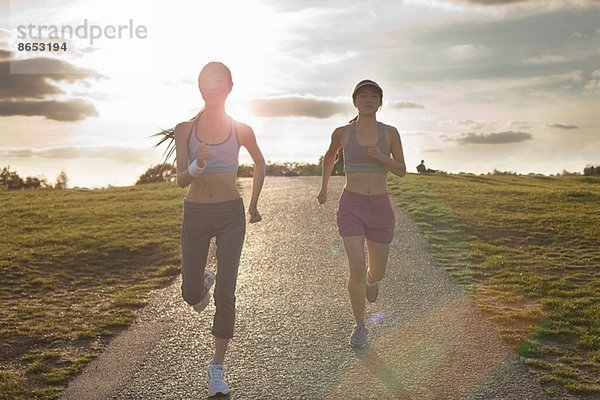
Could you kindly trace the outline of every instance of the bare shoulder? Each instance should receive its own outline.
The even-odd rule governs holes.
[[[383,127],[384,127],[384,131],[387,137],[392,138],[398,138],[399,136],[399,132],[396,127],[382,123]]]
[[[398,133],[398,132],[397,128],[391,125],[390,125],[383,123],[382,124],[383,126],[385,131],[391,133]]]
[[[334,138],[340,140],[346,138],[348,134],[349,130],[350,124],[345,124],[347,125],[340,126],[334,129],[333,133],[332,134],[332,138]]]
[[[233,120],[236,129],[239,137],[241,138],[254,136],[254,132],[252,128],[247,124],[236,120]]]
[[[253,129],[247,124],[239,121],[233,120],[235,127],[236,132],[240,145],[245,145],[243,146],[250,145],[256,142],[256,138]]]
[[[335,132],[347,132],[349,129],[351,125],[352,124],[347,124],[336,128],[334,131]]]
[[[191,128],[191,127],[193,120],[189,121],[185,121],[180,123],[176,125],[174,132],[174,135],[176,139],[182,137],[187,138],[187,136]]]

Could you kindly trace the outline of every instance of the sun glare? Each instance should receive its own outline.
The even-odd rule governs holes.
[[[214,60],[222,61],[232,69],[234,81],[244,82],[244,85],[237,85],[235,92],[243,97],[268,81],[270,61],[277,50],[277,43],[283,26],[276,16],[274,12],[256,0],[240,1],[225,0],[210,2],[168,2],[153,6],[153,21],[150,29],[158,31],[152,40],[155,49],[164,51],[172,71],[177,63],[184,62],[187,70],[198,72],[206,62]],[[160,24],[162,18],[176,20],[177,24]],[[160,64],[166,61],[157,60]]]
[[[105,113],[117,113],[125,107],[135,113],[140,110],[165,111],[156,109],[159,97],[178,91],[183,94],[173,101],[182,104],[173,108],[185,109],[190,107],[189,94],[194,95],[196,78],[203,65],[210,61],[222,61],[233,71],[234,87],[228,105],[229,112],[241,118],[250,119],[251,114],[244,104],[245,99],[264,96],[265,88],[273,87],[270,83],[280,72],[274,62],[289,21],[258,0],[236,1],[193,2],[186,0],[172,0],[168,2],[153,2],[108,0],[104,2],[77,1],[69,3],[69,7],[61,9],[60,18],[52,21],[58,25],[80,26],[86,20],[89,25],[93,24],[102,28],[124,25],[144,26],[148,34],[144,39],[126,37],[122,39],[110,39],[103,37],[90,44],[88,39],[77,38],[69,43],[69,53],[59,55],[64,60],[83,68],[93,69],[106,78],[94,83],[95,90],[110,94],[111,101],[98,106]],[[170,87],[161,88],[166,82]]]

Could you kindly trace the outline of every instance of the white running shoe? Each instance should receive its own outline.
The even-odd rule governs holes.
[[[214,284],[216,279],[216,275],[211,271],[205,270],[204,275],[204,298],[197,304],[193,305],[193,309],[197,312],[201,312],[207,307],[210,302],[210,289]]]
[[[226,366],[222,364],[209,364],[207,371],[207,376],[208,388],[209,396],[214,396],[218,393],[225,395],[229,393],[229,387],[227,382],[225,381],[224,376],[226,370]]]

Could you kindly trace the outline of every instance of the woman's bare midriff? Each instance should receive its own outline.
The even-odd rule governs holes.
[[[189,201],[203,203],[214,203],[232,200],[240,198],[240,194],[237,188],[236,181],[236,175],[235,171],[230,173],[214,174],[202,175],[194,180],[191,184],[186,194],[185,199]]]
[[[354,172],[350,173],[346,173],[346,183],[345,188],[352,192],[363,194],[369,194],[373,195],[387,193],[387,172]]]

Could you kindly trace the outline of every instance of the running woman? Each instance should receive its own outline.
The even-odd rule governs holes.
[[[399,133],[396,128],[377,121],[376,114],[382,104],[383,91],[378,84],[370,80],[363,80],[356,85],[352,95],[353,103],[358,111],[358,116],[347,125],[335,129],[332,135],[330,145],[323,159],[322,170],[322,185],[317,197],[319,203],[324,204],[327,200],[327,186],[339,149],[343,148],[344,171],[346,176],[346,184],[340,197],[337,212],[337,226],[347,254],[350,271],[348,289],[355,322],[350,339],[350,345],[359,348],[366,347],[368,330],[365,324],[365,298],[370,302],[375,302],[378,296],[378,284],[385,276],[390,244],[394,236],[395,218],[390,197],[387,190],[387,177],[388,171],[401,177],[406,174],[406,167]],[[368,256],[368,269],[365,262],[365,239]]]
[[[216,281],[214,296],[216,309],[212,327],[215,349],[213,359],[207,369],[208,392],[210,396],[229,393],[229,386],[224,376],[226,369],[224,362],[229,340],[233,337],[235,314],[235,293],[239,262],[245,235],[246,224],[243,200],[236,186],[239,148],[244,145],[254,162],[252,193],[248,210],[250,223],[258,222],[262,219],[257,206],[265,175],[265,161],[256,141],[254,132],[248,125],[238,122],[228,116],[225,110],[225,102],[233,86],[231,73],[227,66],[218,62],[210,62],[199,73],[198,85],[205,104],[199,114],[190,121],[178,124],[174,131],[176,149],[177,171],[177,182],[180,187],[190,186],[185,196],[181,234],[182,258],[182,295],[185,301],[198,312],[202,312],[210,302],[210,289]],[[205,269],[210,241],[216,235],[217,274]]]

